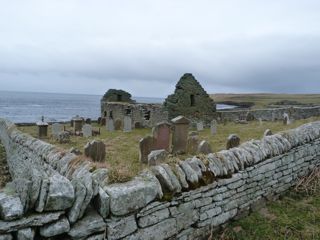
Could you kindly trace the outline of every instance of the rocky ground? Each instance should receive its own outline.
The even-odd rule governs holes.
[[[9,182],[11,179],[8,168],[6,159],[6,155],[5,150],[2,144],[0,142],[0,188],[3,188],[7,182]]]

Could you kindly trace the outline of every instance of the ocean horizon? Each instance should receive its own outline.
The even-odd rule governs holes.
[[[43,115],[46,122],[59,122],[70,121],[72,117],[77,115],[95,120],[100,116],[100,102],[102,95],[59,93],[24,92],[6,91],[0,91],[0,118],[5,118],[15,123],[34,123],[40,121]],[[165,98],[137,97],[131,97],[138,103],[151,103],[160,104],[164,102]],[[234,107],[217,103],[217,108],[220,109],[232,108]]]

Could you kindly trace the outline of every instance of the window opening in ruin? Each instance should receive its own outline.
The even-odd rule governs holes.
[[[146,120],[150,120],[151,114],[150,110],[149,112],[148,110],[146,113],[145,111],[144,119]]]
[[[120,102],[122,101],[122,95],[118,94],[117,95],[117,101]]]
[[[190,95],[190,106],[195,106],[195,97],[192,93],[192,95]]]
[[[131,110],[132,109],[128,108],[126,110],[125,108],[126,115],[130,115],[131,114]]]
[[[104,117],[107,117],[107,113],[108,112],[104,111]]]
[[[111,110],[109,113],[109,118],[111,118],[112,120],[113,116],[113,112]]]

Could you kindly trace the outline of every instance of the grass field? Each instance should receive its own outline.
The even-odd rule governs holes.
[[[139,162],[139,140],[151,133],[151,129],[136,129],[129,133],[125,133],[121,131],[107,132],[105,128],[101,127],[101,136],[87,138],[72,136],[71,138],[71,142],[67,144],[59,144],[52,138],[45,139],[45,141],[54,144],[63,149],[68,150],[72,147],[78,148],[82,152],[86,143],[94,139],[101,139],[106,145],[107,154],[105,163],[100,165],[110,169],[110,179],[114,182],[123,182],[128,180],[135,176],[143,169],[147,167],[146,165]],[[281,121],[275,122],[263,122],[261,126],[258,121],[249,122],[248,124],[237,124],[230,122],[225,125],[221,124],[218,125],[218,132],[215,136],[211,136],[209,128],[199,133],[200,139],[207,140],[211,144],[212,148],[215,152],[225,149],[226,140],[229,135],[234,133],[238,134],[243,142],[253,139],[260,139],[266,129],[271,129],[273,133],[296,127],[308,122],[320,120],[320,117],[301,120],[299,120],[290,125],[283,125]],[[27,127],[18,127],[22,131],[28,133],[37,138],[37,126]],[[182,156],[177,156],[183,159],[188,157],[188,155],[184,155]],[[97,129],[98,125],[92,125]],[[49,133],[51,133],[51,129],[49,127]]]
[[[259,94],[213,94],[209,95],[214,99],[215,102],[229,102],[241,103],[245,102],[254,103],[253,109],[257,109],[265,108],[267,107],[271,104],[282,101],[295,101],[302,104],[309,104],[320,105],[320,94],[274,94],[263,93]]]
[[[306,178],[299,188],[293,188],[278,200],[273,202],[268,202],[265,207],[238,221],[231,223],[223,232],[214,235],[212,239],[231,240],[235,239],[242,240],[285,240],[283,239],[295,240],[320,239],[320,169],[316,169],[312,175]]]

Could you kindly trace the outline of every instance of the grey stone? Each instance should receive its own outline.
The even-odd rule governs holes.
[[[105,235],[107,234],[103,233],[102,234],[98,234],[94,235],[91,236],[86,238],[86,240],[103,240],[107,239]]]
[[[75,194],[75,200],[68,214],[68,218],[71,224],[75,223],[79,217],[80,215],[81,208],[85,199],[86,195],[86,187],[78,180],[74,180],[76,179],[72,180],[72,184],[74,188]]]
[[[187,142],[187,153],[194,155],[197,153],[197,149],[200,142],[200,139],[198,135],[194,136],[189,136]]]
[[[92,135],[92,126],[88,124],[84,124],[86,125],[83,125],[82,130],[83,136],[86,137],[91,137]]]
[[[175,165],[175,170],[177,171],[175,171],[177,174],[177,176],[181,185],[184,189],[188,189],[189,186],[187,182],[185,173],[184,172],[178,164]]]
[[[139,227],[144,228],[148,226],[154,225],[154,224],[158,223],[163,220],[169,218],[170,214],[170,213],[168,209],[169,208],[165,208],[158,211],[152,213],[146,216],[139,218],[138,223]]]
[[[161,164],[161,163],[165,162],[166,159],[168,155],[168,152],[166,150],[162,149],[163,150],[155,150],[151,151],[151,152],[148,156],[148,164],[149,166],[153,166]]]
[[[122,123],[121,119],[116,119],[115,122],[115,130],[121,130],[122,124]]]
[[[157,198],[162,198],[162,192],[160,184],[156,178],[149,177],[147,174],[145,174],[130,181],[122,184],[112,184],[105,187],[104,189],[110,197],[110,209],[111,213],[117,216],[122,216],[141,208],[146,206],[149,203],[153,201]]]
[[[60,132],[58,135],[58,140],[60,144],[69,143],[70,143],[70,133],[66,131],[62,131],[64,132]]]
[[[197,131],[203,131],[204,128],[203,123],[202,121],[198,122],[197,121],[196,128],[197,126]]]
[[[75,239],[79,239],[87,237],[95,233],[104,232],[106,227],[106,223],[104,222],[102,217],[96,212],[92,209],[88,209],[83,218],[78,221],[73,225],[68,233],[68,235]]]
[[[4,234],[2,235],[1,233],[0,238],[0,240],[12,240],[13,238],[11,234]]]
[[[43,212],[45,205],[49,189],[49,185],[50,183],[49,179],[42,179],[41,187],[38,199],[36,203],[36,209],[34,209],[38,212]]]
[[[211,123],[210,127],[211,135],[213,135],[213,136],[217,134],[217,121],[216,120],[212,120]]]
[[[172,152],[175,153],[185,153],[187,149],[186,150],[187,146],[188,133],[189,125],[190,121],[186,118],[182,116],[179,116],[171,120],[172,121],[174,126],[172,127],[174,128],[172,138]]]
[[[3,192],[0,192],[0,213],[1,219],[7,220],[8,221],[16,219],[22,217],[24,210],[19,197],[16,193],[14,189],[9,189],[11,188],[7,187],[6,188],[1,191]]]
[[[192,184],[197,184],[199,180],[197,172],[194,170],[192,168],[188,163],[184,161],[180,161],[179,164],[179,165],[184,172],[186,176],[187,181],[191,183]]]
[[[208,142],[204,140],[203,141],[202,140],[198,146],[197,152],[199,153],[206,154],[212,153],[212,150],[210,145],[209,142]]]
[[[64,217],[53,223],[48,224],[44,226],[40,227],[40,235],[47,238],[59,235],[70,231],[70,225],[66,217]]]
[[[63,131],[62,126],[60,123],[56,123],[52,124],[52,135],[54,138],[58,138],[59,134],[59,133]]]
[[[152,171],[155,175],[159,181],[162,187],[165,191],[171,192],[175,192],[175,188],[168,173],[167,172],[163,167],[163,166],[158,165],[160,166],[155,166],[151,168]]]
[[[110,198],[108,194],[100,187],[99,186],[99,191],[98,195],[94,198],[94,204],[95,208],[101,216],[105,219],[109,215],[110,209]]]
[[[177,177],[174,173],[171,168],[168,164],[162,164],[161,166],[163,167],[169,176],[172,184],[174,188],[174,192],[176,193],[180,193],[182,188]]]
[[[33,229],[29,228],[24,228],[26,229],[22,229],[17,232],[17,240],[33,240],[35,236],[35,231]]]
[[[20,219],[12,221],[0,221],[0,233],[11,232],[17,231],[20,229],[25,229],[23,228],[42,226],[50,222],[57,221],[64,212],[60,211],[57,211],[59,212],[40,214],[32,214],[26,217],[24,217]]]
[[[240,145],[240,140],[239,136],[236,135],[236,134],[232,134],[228,137],[227,142],[226,150],[227,148],[227,150],[232,148],[237,147]]]
[[[91,158],[93,161],[97,162],[101,162],[105,161],[106,152],[106,148],[105,144],[101,141],[97,140],[93,140],[85,145],[84,150],[84,152],[86,156]]]
[[[108,220],[107,225],[107,236],[108,240],[116,240],[127,236],[132,233],[136,231],[138,229],[134,214],[130,216],[118,219],[114,219]]]
[[[111,132],[115,131],[115,129],[114,120],[111,118],[110,117],[107,121],[107,122],[106,126],[108,131]]]
[[[141,163],[148,163],[148,156],[154,149],[154,138],[152,136],[148,136],[144,138],[142,138],[139,142],[139,159]]]
[[[30,201],[30,196],[32,184],[32,182],[26,179],[21,178],[17,178],[13,180],[12,184],[14,187],[20,198],[20,200],[25,212],[29,209]]]
[[[49,180],[50,182],[49,187],[49,191],[47,197],[46,203],[44,209],[46,211],[56,211],[63,210],[67,209],[71,207],[73,203],[75,195],[74,194],[74,190],[72,185],[70,181],[66,178],[58,174],[54,174]]]
[[[132,119],[128,116],[124,116],[124,122],[123,131],[126,132],[131,132],[132,130]]]

